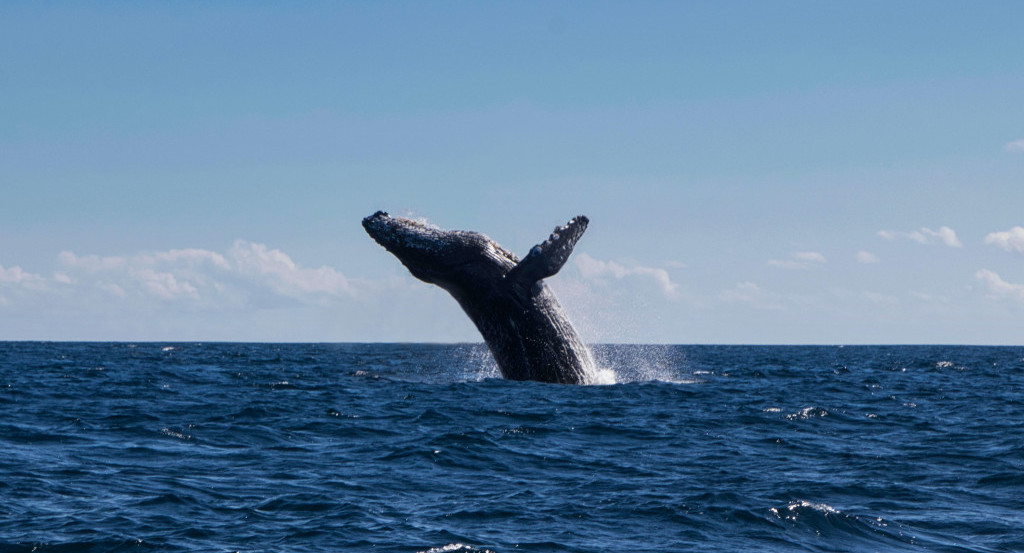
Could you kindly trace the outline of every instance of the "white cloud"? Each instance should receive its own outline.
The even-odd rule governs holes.
[[[763,292],[760,286],[752,282],[744,281],[736,284],[733,288],[722,291],[718,295],[718,299],[726,303],[734,303],[745,304],[758,309],[775,310],[783,309],[783,306],[777,297],[771,297]]]
[[[92,287],[118,298],[138,297],[143,298],[154,298],[162,301],[199,300],[211,290],[212,277],[207,268],[198,266],[208,260],[213,267],[227,268],[223,256],[206,250],[188,249],[153,253],[142,253],[132,256],[116,256],[78,255],[70,251],[62,251],[57,258],[65,270],[54,274],[54,281],[67,285],[80,285],[79,290],[83,292]]]
[[[20,283],[37,278],[37,276],[27,273],[19,266],[14,266],[8,269],[6,269],[0,264],[0,282],[13,283]]]
[[[924,227],[918,230],[907,232],[884,230],[878,231],[877,235],[888,240],[893,240],[897,238],[905,238],[923,244],[929,244],[938,241],[950,247],[962,247],[962,244],[958,238],[954,230],[947,226],[943,226],[936,230]]]
[[[200,294],[194,285],[186,281],[179,281],[173,273],[159,272],[147,268],[130,271],[131,276],[136,279],[153,295],[163,300],[188,299],[198,299]]]
[[[151,260],[154,262],[164,262],[174,264],[178,263],[191,264],[193,265],[208,261],[216,267],[225,270],[230,270],[230,265],[223,255],[208,250],[198,249],[173,249],[166,252],[161,252],[148,256],[144,255],[139,257],[142,260]]]
[[[16,266],[6,269],[0,264],[0,284],[6,283],[33,290],[40,290],[46,288],[45,279],[39,275],[24,271],[20,266]]]
[[[346,277],[335,269],[324,266],[314,269],[300,267],[285,253],[277,249],[268,249],[266,245],[237,240],[228,254],[241,274],[262,278],[279,293],[289,296],[299,296],[309,294],[354,295],[354,291]]]
[[[826,258],[821,253],[815,252],[796,252],[791,255],[796,259],[809,262],[822,263],[826,263]]]
[[[1009,142],[1004,145],[1004,150],[1008,152],[1015,153],[1024,153],[1024,139],[1019,139]]]
[[[761,289],[757,284],[747,281],[736,283],[734,288],[723,291],[719,294],[719,298],[725,301],[732,302],[750,302],[755,300],[761,293]]]
[[[856,258],[859,263],[870,264],[879,263],[880,259],[874,254],[866,251],[861,251],[857,253]]]
[[[918,291],[910,291],[909,294],[916,299],[926,303],[933,303],[946,304],[950,303],[949,297],[942,295],[936,296],[929,293]]]
[[[975,278],[982,281],[987,284],[990,295],[994,297],[1008,297],[1020,301],[1024,301],[1024,285],[1011,283],[1004,280],[995,272],[987,269],[983,269],[976,272]]]
[[[766,262],[770,266],[786,269],[801,270],[808,269],[815,265],[827,263],[825,256],[817,252],[795,252],[791,254],[789,259],[771,259]]]
[[[189,302],[194,306],[210,307],[245,304],[250,298],[264,304],[275,304],[266,300],[277,296],[305,302],[322,302],[325,298],[355,295],[352,284],[342,273],[330,267],[310,268],[302,267],[281,250],[238,239],[225,254],[209,250],[192,248],[142,253],[130,256],[116,256],[78,255],[70,251],[60,252],[58,259],[64,270],[54,273],[53,282],[75,287],[80,291],[100,290],[117,298],[155,299],[164,302]]]
[[[585,280],[598,280],[606,276],[611,276],[618,280],[633,276],[651,279],[655,281],[664,295],[669,298],[678,298],[678,284],[673,282],[665,269],[636,265],[626,266],[616,262],[598,260],[585,253],[580,253],[575,258],[575,264]]]
[[[51,269],[41,276],[5,264],[0,270],[0,330],[10,338],[112,339],[330,340],[372,340],[376,339],[468,341],[478,337],[475,327],[441,289],[423,291],[427,286],[412,279],[396,264],[401,273],[374,280],[348,278],[338,267],[305,264],[284,251],[262,244],[240,240],[220,248],[152,250],[111,255],[69,250],[53,256]],[[649,293],[661,298],[653,285]]]
[[[993,244],[1007,251],[1011,251],[1024,252],[1024,227],[1016,226],[1007,231],[993,232],[988,234],[985,238],[985,244]]]
[[[116,284],[107,282],[101,282],[96,284],[98,288],[110,294],[120,298],[125,298],[127,294],[124,289],[120,286]]]
[[[955,231],[949,227],[943,226],[937,232],[927,228],[922,228],[921,231],[929,235],[939,239],[947,246],[952,247],[962,247],[962,244],[956,235]]]
[[[921,231],[911,231],[905,235],[911,240],[917,242],[921,244],[928,244],[928,238],[931,234],[927,235]]]

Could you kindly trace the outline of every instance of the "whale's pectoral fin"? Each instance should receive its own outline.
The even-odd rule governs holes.
[[[575,245],[586,229],[589,222],[588,217],[580,215],[572,219],[564,226],[557,227],[547,240],[533,247],[526,257],[508,272],[506,278],[521,290],[530,290],[538,281],[556,274],[562,267],[568,259]]]

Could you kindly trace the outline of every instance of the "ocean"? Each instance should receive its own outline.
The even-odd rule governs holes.
[[[361,344],[107,343],[0,342],[0,551],[27,552],[488,552],[1024,552],[1024,348],[949,346],[596,346],[593,351],[610,383],[604,385],[572,386],[502,380],[483,345]]]

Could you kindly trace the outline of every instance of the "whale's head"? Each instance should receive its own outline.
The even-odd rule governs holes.
[[[363,227],[372,238],[400,260],[415,277],[426,282],[438,285],[451,291],[478,281],[483,277],[495,277],[499,279],[519,261],[516,257],[482,234],[468,231],[445,230],[425,222],[399,217],[391,217],[385,212],[379,211],[362,220]]]

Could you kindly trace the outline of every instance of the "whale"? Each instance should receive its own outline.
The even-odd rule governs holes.
[[[562,226],[557,226],[546,240],[536,245],[521,259],[485,235],[477,232],[460,230],[446,230],[424,222],[390,215],[382,210],[363,219],[362,225],[369,235],[402,263],[415,278],[445,289],[458,303],[480,332],[503,377],[510,380],[571,384],[595,383],[596,373],[593,357],[544,280],[556,274],[566,262],[589,222],[587,216],[574,217]]]

